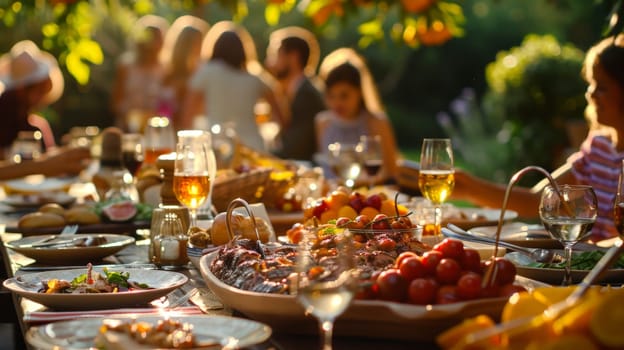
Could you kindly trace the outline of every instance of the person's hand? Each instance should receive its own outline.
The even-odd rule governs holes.
[[[44,155],[44,159],[40,160],[41,172],[47,176],[70,175],[74,175],[78,174],[87,167],[91,156],[89,149],[85,148],[64,148],[56,150],[54,153]]]

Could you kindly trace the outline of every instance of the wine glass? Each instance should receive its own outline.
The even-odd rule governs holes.
[[[311,314],[318,319],[322,346],[322,350],[332,350],[333,325],[335,318],[344,312],[352,301],[356,284],[356,279],[354,271],[355,265],[352,236],[348,229],[333,234],[330,243],[325,237],[322,245],[315,232],[304,236],[298,247],[297,263],[296,265],[297,277],[296,299],[305,309],[307,314]]]
[[[216,162],[211,147],[210,133],[202,130],[183,130],[178,132],[178,142],[176,148],[176,155],[174,169],[173,190],[176,197],[182,204],[189,208],[191,216],[191,227],[195,227],[197,219],[197,209],[206,201],[209,196],[211,188],[216,172]]]
[[[381,141],[381,137],[377,135],[372,136],[362,135],[357,148],[360,153],[360,158],[365,171],[369,180],[369,188],[373,188],[376,177],[380,171],[383,163],[383,155]]]
[[[133,133],[129,134],[122,134],[122,163],[125,168],[136,178],[138,171],[142,164],[144,159],[143,136],[140,134]]]
[[[455,182],[454,175],[454,165],[452,148],[450,139],[424,139],[421,152],[419,178],[418,179],[419,188],[425,198],[429,199],[434,204],[434,217],[435,235],[441,235],[441,221],[442,215],[441,210],[441,206],[450,196],[454,187]]]
[[[339,177],[341,181],[348,187],[352,189],[355,184],[355,182],[361,171],[361,163],[356,145],[336,142],[328,145],[329,157],[329,164],[335,175]]]
[[[153,117],[149,119],[144,132],[144,163],[152,165],[156,163],[156,161],[160,155],[172,152],[175,147],[175,136],[173,128],[168,118],[164,117]]]
[[[278,123],[272,120],[271,114],[272,110],[271,106],[268,102],[261,100],[255,104],[254,109],[255,118],[258,130],[263,140],[265,149],[270,151],[276,149],[276,138],[280,131],[280,127]]]
[[[597,199],[592,186],[576,185],[563,185],[558,187],[559,195],[554,187],[548,186],[543,190],[539,208],[539,215],[547,231],[564,246],[566,263],[563,284],[565,286],[572,284],[570,270],[573,246],[579,241],[584,239],[590,234],[597,215]]]

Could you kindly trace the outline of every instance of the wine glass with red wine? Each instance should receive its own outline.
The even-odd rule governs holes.
[[[142,164],[144,159],[143,136],[140,134],[131,133],[122,135],[122,162],[124,167],[136,178],[138,171]]]
[[[360,154],[362,165],[367,175],[369,182],[369,188],[373,188],[377,176],[382,168],[383,160],[383,155],[381,143],[381,137],[378,135],[362,135],[360,138],[360,142],[358,146],[358,150]]]
[[[620,171],[616,195],[614,201],[614,224],[616,229],[621,237],[624,237],[624,160],[622,160],[622,164],[620,166]]]

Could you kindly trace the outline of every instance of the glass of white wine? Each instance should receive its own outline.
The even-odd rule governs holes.
[[[298,246],[297,265],[297,282],[296,295],[297,301],[306,309],[306,314],[310,314],[318,319],[323,350],[332,350],[333,327],[335,318],[343,313],[349,306],[353,298],[356,286],[355,263],[352,235],[346,228],[332,236],[331,243],[325,246],[330,241],[323,238],[323,244],[316,234],[306,235]]]
[[[442,220],[441,206],[450,196],[453,190],[455,182],[454,175],[454,164],[453,153],[450,139],[446,138],[442,139],[428,138],[423,140],[423,143],[421,151],[419,176],[418,180],[419,188],[425,198],[429,199],[434,204],[434,217],[435,235],[441,235],[441,218]]]
[[[558,187],[559,193],[551,186],[544,188],[540,201],[539,212],[540,217],[547,231],[564,246],[566,263],[563,284],[565,286],[572,284],[571,276],[570,272],[573,246],[578,242],[586,238],[590,233],[597,216],[597,199],[592,186],[576,185],[563,185]]]
[[[197,214],[197,209],[206,201],[209,196],[211,188],[211,184],[214,180],[216,172],[216,161],[212,152],[210,133],[202,130],[183,130],[178,132],[178,142],[176,148],[176,155],[174,169],[173,190],[178,200],[189,209],[191,216],[191,227],[196,226]]]
[[[360,152],[358,152],[357,145],[336,142],[328,145],[329,157],[329,164],[335,175],[339,177],[342,182],[349,188],[353,188],[355,184],[355,180],[359,177],[361,170],[361,165]]]

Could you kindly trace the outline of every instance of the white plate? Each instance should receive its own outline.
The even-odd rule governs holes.
[[[47,192],[52,192],[67,191],[73,182],[77,182],[77,178],[68,178],[46,177],[42,175],[31,175],[20,179],[10,180],[4,183],[6,194],[18,193],[25,194],[29,194]]]
[[[466,230],[478,226],[486,226],[497,225],[500,215],[501,209],[473,208],[455,208],[454,210],[461,212],[465,218],[451,217],[443,218],[443,225],[450,223]],[[507,222],[516,219],[518,216],[518,212],[509,209],[505,211],[503,221]]]
[[[335,332],[342,335],[427,341],[432,341],[437,334],[469,317],[486,314],[498,319],[507,298],[491,298],[450,304],[423,306],[375,300],[355,300],[338,319]],[[210,264],[219,252],[215,252],[202,257],[200,261],[200,271],[209,288],[219,297],[224,304],[247,315],[251,318],[269,324],[273,329],[288,332],[316,332],[316,323],[313,317],[306,317],[303,308],[292,295],[269,294],[246,291],[229,286],[218,279],[209,269]],[[519,276],[517,282],[530,289],[545,285]]]
[[[270,327],[254,321],[239,318],[220,316],[179,316],[172,319],[193,325],[193,332],[200,340],[204,338],[220,340],[221,344],[230,348],[243,348],[261,343],[268,339],[272,332]],[[94,349],[93,340],[96,336],[102,323],[105,318],[94,318],[59,322],[37,327],[31,327],[25,337],[27,342],[37,349],[50,350],[64,349],[69,350],[85,350]],[[131,319],[141,322],[156,324],[160,318],[155,316],[140,316]],[[128,322],[131,318],[107,318]]]
[[[561,285],[564,277],[564,269],[545,268],[533,267],[527,266],[530,262],[525,256],[515,252],[505,254],[505,257],[511,261],[516,265],[517,273],[522,276],[532,279],[555,285]],[[599,283],[606,283],[619,284],[624,283],[624,269],[610,269],[605,272]],[[580,283],[590,270],[571,270],[571,275],[573,283]]]
[[[147,284],[154,289],[117,293],[81,294],[47,294],[37,292],[41,287],[41,282],[56,278],[70,281],[77,276],[86,272],[86,269],[78,269],[51,271],[19,275],[21,282],[16,277],[5,280],[3,284],[6,288],[19,295],[51,308],[59,310],[80,310],[111,309],[144,305],[167,294],[186,283],[188,279],[185,275],[176,272],[156,270],[150,270],[123,268],[117,269],[111,268],[112,271],[129,272],[130,280]],[[94,268],[94,271],[101,272],[101,269]]]
[[[113,254],[134,243],[135,239],[126,235],[106,234],[76,234],[69,236],[45,235],[29,236],[21,239],[5,243],[6,247],[44,264],[62,264],[99,261],[100,259]],[[77,246],[62,246],[30,247],[31,244],[45,240],[51,243],[64,240],[83,237],[101,237],[106,239],[106,243],[101,245],[81,247]],[[58,237],[53,240],[48,239],[54,237]]]
[[[76,197],[70,195],[64,192],[53,192],[45,193],[30,194],[18,194],[7,196],[2,202],[14,208],[32,209],[36,209],[45,204],[52,203],[56,203],[62,206],[66,207],[72,204],[76,201]]]
[[[552,248],[561,249],[562,245],[557,240],[553,239],[545,229],[540,225],[531,225],[519,222],[504,224],[501,230],[501,239],[510,243],[525,247],[546,248]],[[484,235],[493,238],[495,237],[497,228],[496,226],[480,226],[470,229],[470,233]]]

